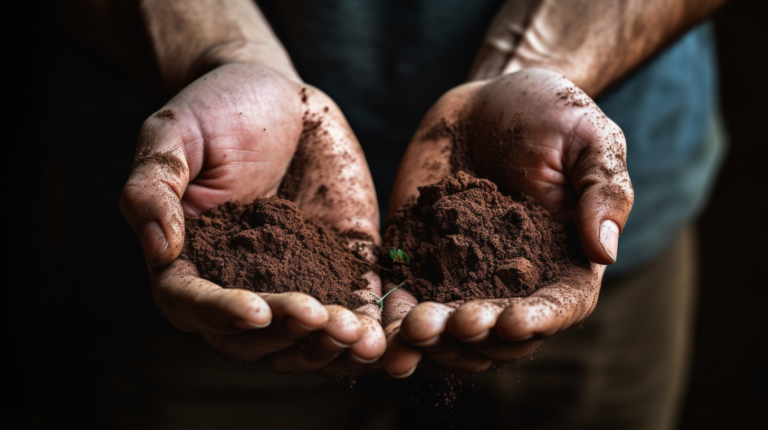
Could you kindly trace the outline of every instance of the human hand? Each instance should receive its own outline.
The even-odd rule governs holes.
[[[336,305],[324,306],[315,299],[302,293],[260,294],[238,289],[225,289],[200,277],[192,262],[178,258],[184,242],[184,216],[195,216],[229,200],[250,201],[257,197],[275,195],[282,185],[302,212],[344,236],[370,238],[364,245],[379,243],[378,210],[372,180],[361,148],[337,106],[323,92],[291,80],[267,67],[243,63],[223,65],[190,84],[145,122],[140,132],[134,165],[120,197],[120,208],[141,241],[150,271],[154,299],[162,314],[180,330],[200,332],[212,346],[235,360],[250,362],[259,360],[270,369],[280,372],[320,371],[333,374],[355,373],[384,354],[385,344],[378,307],[373,303],[351,311]],[[289,185],[281,183],[298,150],[305,161],[300,179]],[[366,274],[371,292],[381,296],[381,281],[373,272]],[[324,204],[326,200],[313,198],[322,184],[326,195],[339,196],[331,207]],[[309,120],[319,124],[307,133],[305,123]],[[364,293],[360,295],[370,303],[372,296]]]
[[[633,192],[626,168],[624,136],[619,127],[604,115],[593,101],[572,83],[560,75],[544,69],[528,69],[496,79],[466,84],[451,90],[436,103],[424,118],[401,163],[390,204],[390,215],[419,196],[417,187],[434,183],[451,174],[451,165],[457,161],[474,166],[478,175],[493,180],[504,193],[523,192],[532,196],[558,218],[575,225],[582,249],[591,262],[588,266],[572,266],[567,276],[558,283],[544,286],[527,298],[446,303],[419,303],[413,295],[401,289],[394,291],[385,303],[384,324],[389,344],[381,366],[393,376],[404,377],[411,375],[424,355],[444,368],[470,372],[484,371],[494,364],[523,358],[536,350],[546,338],[570,327],[587,317],[595,307],[605,266],[615,261],[618,238],[632,206]],[[429,133],[443,122],[467,144],[463,152],[449,140],[449,134]]]

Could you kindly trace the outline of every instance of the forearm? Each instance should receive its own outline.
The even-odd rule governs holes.
[[[171,89],[178,89],[215,67],[228,62],[243,62],[261,64],[276,70],[292,80],[300,80],[286,52],[273,33],[266,20],[251,0],[141,0],[141,13],[162,78],[166,86]]]
[[[544,0],[533,14],[519,44],[502,72],[509,73],[532,67],[541,67],[559,72],[582,88],[586,93],[593,97],[680,35],[714,11],[725,0]]]
[[[60,5],[54,14],[57,20],[76,37],[106,56],[146,87],[155,88],[161,86],[173,94],[204,73],[226,62],[246,62],[260,64],[273,68],[290,79],[298,81],[298,76],[287,54],[260,12],[251,0],[74,0]]]

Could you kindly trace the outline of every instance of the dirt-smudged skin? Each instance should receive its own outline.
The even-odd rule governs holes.
[[[191,260],[197,267],[201,276],[226,288],[239,288],[259,292],[279,293],[296,291],[311,295],[324,304],[338,304],[353,310],[364,304],[354,292],[366,288],[369,282],[362,277],[371,267],[355,259],[346,240],[312,219],[304,216],[292,202],[276,197],[257,199],[249,204],[229,202],[215,208],[199,217],[186,218],[187,237],[182,257]]]
[[[511,298],[528,296],[540,287],[552,284],[568,274],[570,266],[586,264],[572,235],[566,232],[565,225],[551,216],[549,212],[530,198],[521,196],[513,197],[502,195],[491,181],[476,178],[460,170],[436,184],[419,188],[420,196],[416,202],[395,214],[388,232],[384,252],[394,248],[403,249],[410,257],[410,265],[396,264],[392,266],[397,283],[405,281],[404,287],[420,301],[435,301],[445,303],[458,300]],[[382,255],[381,262],[389,259]]]

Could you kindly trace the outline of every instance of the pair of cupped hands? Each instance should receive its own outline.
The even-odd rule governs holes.
[[[423,359],[451,371],[476,372],[532,354],[545,339],[585,319],[595,308],[605,265],[615,261],[618,238],[634,199],[626,170],[623,134],[582,91],[561,75],[544,69],[528,69],[496,78],[468,83],[448,91],[426,114],[403,157],[390,202],[390,213],[415,200],[420,186],[434,183],[451,173],[451,142],[428,131],[443,121],[451,125],[461,118],[472,127],[456,128],[470,144],[466,157],[472,157],[479,175],[495,181],[505,192],[522,191],[534,197],[556,216],[575,225],[589,265],[574,267],[563,282],[545,286],[527,298],[449,303],[419,302],[402,288],[388,296],[381,311],[368,293],[370,303],[356,310],[322,303],[300,292],[269,294],[225,288],[201,278],[193,264],[180,256],[184,240],[184,216],[196,216],[230,200],[248,202],[257,197],[276,195],[298,149],[306,161],[293,199],[300,210],[356,243],[363,236],[380,245],[379,211],[372,179],[361,147],[337,105],[321,91],[260,65],[236,63],[218,67],[187,86],[145,122],[139,134],[136,161],[120,197],[120,208],[141,241],[150,272],[154,299],[161,313],[179,330],[200,333],[210,345],[229,357],[242,362],[258,362],[272,371],[288,373],[315,372],[338,376],[382,369],[394,377],[409,377]],[[370,292],[380,296],[393,287],[373,272],[366,274]],[[322,145],[303,132],[307,118],[321,119]],[[315,196],[321,186],[325,194],[335,196],[332,208]],[[525,130],[520,139],[504,139],[514,129]]]

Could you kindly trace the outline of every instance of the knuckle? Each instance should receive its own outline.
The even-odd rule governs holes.
[[[123,188],[119,196],[119,201],[118,201],[121,212],[125,215],[132,211],[134,207],[140,200],[140,190],[135,184],[128,182]]]

